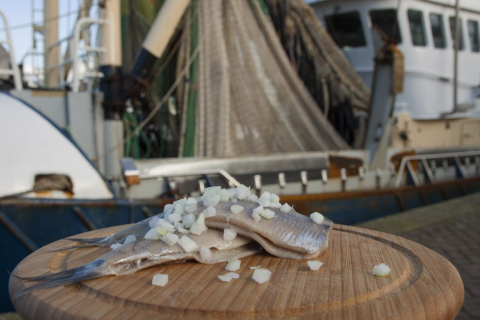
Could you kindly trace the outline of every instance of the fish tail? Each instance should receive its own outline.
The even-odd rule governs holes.
[[[59,252],[66,251],[74,249],[88,248],[93,247],[103,247],[107,245],[103,243],[91,243],[89,244],[76,245],[70,246],[66,246],[57,248],[53,248],[48,250],[50,252]]]
[[[35,277],[23,277],[14,276],[18,278],[27,281],[38,281],[39,283],[32,285],[21,290],[15,294],[15,298],[34,291],[46,289],[64,285],[67,285],[96,278],[103,276],[103,274],[97,271],[92,270],[91,268],[81,267],[57,273],[51,274]]]
[[[108,237],[101,237],[97,238],[67,238],[68,240],[75,241],[83,243],[101,243],[105,241]]]

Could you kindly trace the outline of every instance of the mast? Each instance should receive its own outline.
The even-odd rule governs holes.
[[[44,26],[43,30],[44,40],[44,82],[47,87],[50,87],[58,83],[58,68],[54,68],[50,73],[49,68],[57,64],[59,60],[59,47],[56,46],[50,50],[47,49],[53,44],[58,41],[59,34],[58,31],[58,24],[59,7],[58,0],[44,0]]]
[[[100,55],[100,71],[104,75],[101,80],[100,87],[103,94],[103,105],[105,124],[105,174],[109,177],[114,177],[119,175],[121,171],[120,160],[123,156],[123,141],[124,135],[123,120],[124,106],[122,85],[123,87],[121,43],[121,17],[120,0],[104,0],[102,14],[102,18],[108,21],[108,24],[101,26],[100,35],[101,46],[106,48],[106,51]]]
[[[454,63],[453,98],[453,109],[452,113],[457,112],[458,86],[458,54],[461,46],[461,42],[460,23],[459,15],[460,7],[460,0],[456,0],[455,15],[455,40],[454,59]]]

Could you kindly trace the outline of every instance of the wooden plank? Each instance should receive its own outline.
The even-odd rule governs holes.
[[[11,277],[9,288],[13,303],[23,319],[115,319],[119,318],[126,319],[245,318],[334,319],[453,319],[462,307],[464,293],[463,284],[457,270],[442,256],[418,244],[396,236],[369,230],[335,224],[328,251],[318,259],[326,264],[318,271],[310,271],[305,260],[279,259],[266,253],[242,259],[240,278],[229,283],[221,282],[216,276],[224,274],[225,263],[211,265],[189,262],[152,267],[130,275],[100,278],[73,285],[32,292],[15,298],[15,293],[30,284]],[[32,276],[60,271],[80,266],[108,252],[109,248],[93,248],[77,250],[72,252],[48,252],[52,248],[72,244],[66,240],[60,240],[38,250],[23,260],[13,272],[21,276]],[[258,284],[251,279],[253,272],[249,267],[259,265],[274,272],[271,279],[267,284]],[[371,276],[372,267],[385,262],[392,268],[392,275],[382,278]],[[151,285],[153,274],[164,273],[169,274],[169,283],[163,288]],[[80,236],[95,237],[109,235],[123,226],[118,226],[84,233]]]

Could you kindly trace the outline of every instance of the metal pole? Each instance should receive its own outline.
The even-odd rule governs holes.
[[[58,0],[44,0],[44,54],[45,52],[44,61],[44,76],[45,85],[48,87],[52,86],[58,83],[58,68],[54,69],[50,73],[49,68],[57,64],[59,59],[59,47],[56,47],[49,51],[48,52],[48,48],[54,43],[58,41],[58,23],[59,7]]]
[[[457,110],[458,83],[458,55],[461,45],[460,22],[459,14],[460,8],[460,0],[456,0],[455,17],[455,39],[454,62],[454,80],[453,97],[454,95],[453,102],[453,109],[452,113],[456,112]]]

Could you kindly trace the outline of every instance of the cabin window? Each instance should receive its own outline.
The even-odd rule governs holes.
[[[352,12],[337,14],[325,17],[326,24],[327,30],[337,44],[340,48],[353,47],[361,47],[366,45],[363,28],[361,22],[359,13],[356,11]]]
[[[408,10],[408,17],[413,45],[416,46],[426,46],[426,41],[424,29],[423,13],[421,11],[415,10]]]
[[[385,10],[374,10],[370,11],[370,16],[372,24],[372,27],[376,25],[389,37],[394,39],[397,44],[401,42],[401,36],[399,28],[399,23],[398,23],[396,10],[392,9],[387,9]]]
[[[452,36],[453,47],[455,50],[456,31],[455,33],[456,26],[455,22],[456,18],[454,17],[450,17],[449,22],[450,22],[451,38]],[[464,48],[463,32],[463,28],[461,19],[459,19],[460,25],[460,50],[463,50]]]
[[[470,20],[468,22],[468,28],[470,41],[471,49],[474,52],[480,52],[479,33],[479,25],[478,21],[474,21]]]
[[[446,41],[445,36],[443,16],[439,14],[432,14],[434,13],[430,14],[430,22],[433,39],[434,44],[435,48],[446,48]]]

